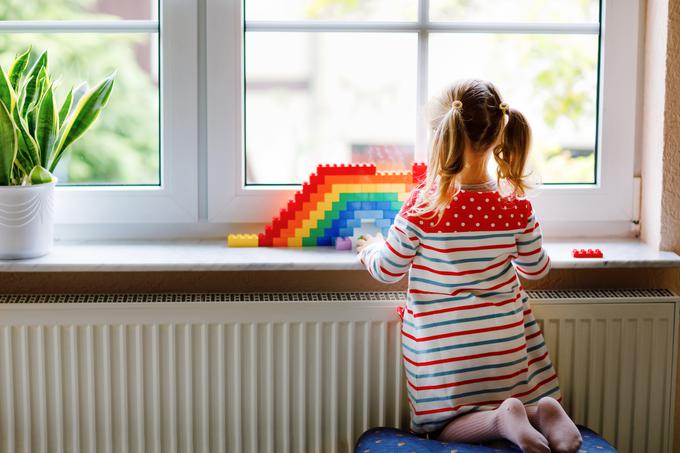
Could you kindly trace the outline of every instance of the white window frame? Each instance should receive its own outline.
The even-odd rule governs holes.
[[[600,115],[597,185],[544,186],[533,200],[542,222],[544,232],[551,236],[626,236],[630,234],[633,217],[633,187],[637,110],[639,26],[640,0],[603,0],[600,78]],[[218,223],[267,223],[296,191],[289,186],[275,187],[245,187],[243,151],[244,132],[242,115],[244,95],[243,44],[244,31],[242,0],[206,0],[207,70],[208,221]],[[428,0],[419,0],[419,17],[417,22],[248,22],[247,30],[332,31],[410,31],[419,34],[419,74],[417,92],[419,118],[427,96],[427,34],[449,31],[529,33],[575,33],[593,30],[593,24],[429,22],[427,15]],[[416,135],[417,149],[426,150],[424,132],[418,128]],[[416,159],[425,161],[425,156],[417,155]]]
[[[181,0],[162,0],[158,20],[78,21],[0,21],[0,31],[16,33],[123,33],[160,32],[161,142],[160,176],[162,183],[158,186],[88,186],[58,187],[56,191],[55,208],[56,224],[110,224],[171,223],[196,223],[198,210],[197,149],[197,101],[198,83],[196,59],[197,51],[197,2]]]

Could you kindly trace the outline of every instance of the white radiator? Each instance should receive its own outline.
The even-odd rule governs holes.
[[[0,296],[0,452],[198,452],[349,452],[362,431],[375,426],[407,427],[408,415],[401,369],[399,327],[394,308],[401,304],[402,293],[329,294],[54,296]],[[676,351],[678,298],[666,290],[634,291],[540,291],[531,293],[533,306],[559,374],[565,405],[577,423],[588,425],[618,447],[621,452],[671,452]]]

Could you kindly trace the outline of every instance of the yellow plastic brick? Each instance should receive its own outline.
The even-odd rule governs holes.
[[[229,234],[227,239],[228,247],[258,247],[258,235],[254,234]]]

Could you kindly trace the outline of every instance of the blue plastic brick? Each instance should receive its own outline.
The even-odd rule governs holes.
[[[339,231],[339,236],[342,237],[351,237],[353,234],[353,228],[341,228]]]
[[[373,203],[366,201],[361,203],[361,210],[371,210],[375,208],[374,203]]]
[[[361,219],[348,219],[346,225],[349,228],[357,228],[361,227]]]
[[[392,220],[388,218],[383,218],[385,219],[376,219],[376,223],[375,221],[376,226],[381,228],[388,227],[388,228],[391,226],[392,222]]]
[[[390,209],[391,211],[391,203],[387,201],[380,201],[376,203],[376,209],[385,210],[389,211]]]
[[[345,211],[341,211],[339,214],[339,218],[342,219],[350,219],[354,218],[354,210],[349,210]]]
[[[348,205],[348,209],[353,210],[357,210],[362,209],[362,202],[349,202]]]
[[[322,236],[317,238],[317,246],[329,246],[334,245],[334,242],[332,242],[330,237],[326,236]]]
[[[356,211],[355,216],[360,219],[382,219],[383,217],[383,211],[375,210],[359,210],[361,211]]]
[[[334,226],[325,230],[325,237],[328,237],[339,236],[339,226],[338,228],[335,224]]]

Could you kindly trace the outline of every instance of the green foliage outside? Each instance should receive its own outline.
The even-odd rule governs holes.
[[[115,93],[111,97],[107,108],[90,131],[70,149],[70,154],[61,161],[56,173],[62,183],[91,183],[158,184],[159,142],[158,115],[159,109],[158,88],[147,72],[138,65],[135,47],[150,36],[142,34],[115,34],[75,33],[45,34],[19,33],[15,34],[0,34],[0,62],[9,65],[16,55],[29,47],[33,48],[30,65],[44,49],[49,52],[51,73],[56,82],[56,97],[63,99],[74,81],[87,81],[91,85],[117,70]],[[91,12],[96,2],[92,0],[4,0],[0,6],[0,20],[31,20],[48,19],[91,20],[116,18]]]

